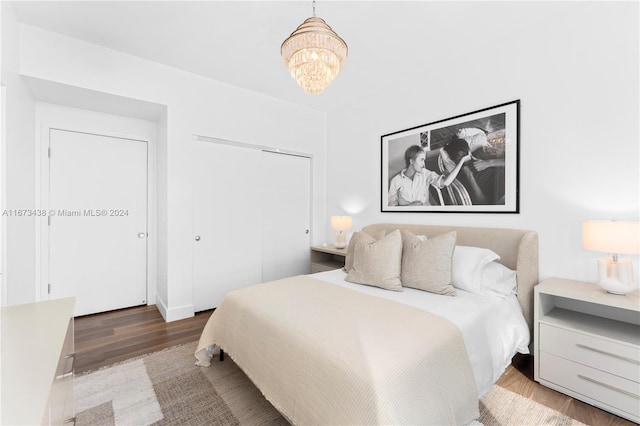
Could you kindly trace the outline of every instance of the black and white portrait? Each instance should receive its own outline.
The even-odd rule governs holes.
[[[485,109],[382,136],[382,180],[381,195],[383,212],[487,212],[518,213],[518,146],[519,100],[509,103]]]

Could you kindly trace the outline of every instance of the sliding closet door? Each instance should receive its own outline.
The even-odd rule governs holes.
[[[216,143],[196,141],[194,149],[193,216],[193,259],[194,275],[193,296],[195,311],[201,311],[218,306],[224,295],[234,289],[261,282],[262,275],[261,214],[261,151]]]
[[[311,158],[264,151],[262,155],[262,203],[263,207],[262,252],[262,275],[264,282],[309,272],[311,203]]]

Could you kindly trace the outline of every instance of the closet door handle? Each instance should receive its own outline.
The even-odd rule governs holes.
[[[198,234],[196,237],[195,235],[195,240],[196,242],[200,241],[201,238]]]

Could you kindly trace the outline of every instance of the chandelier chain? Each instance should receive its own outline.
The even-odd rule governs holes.
[[[316,0],[312,0],[313,16],[314,17],[316,17]]]

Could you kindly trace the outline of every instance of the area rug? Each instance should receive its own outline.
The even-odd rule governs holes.
[[[130,360],[76,377],[74,384],[76,424],[80,426],[123,425],[139,426],[148,425],[289,425],[229,357],[206,368],[194,366],[196,341]],[[495,426],[514,425],[583,425],[574,419],[498,386],[494,386],[482,399],[480,405],[480,416],[475,425]]]

